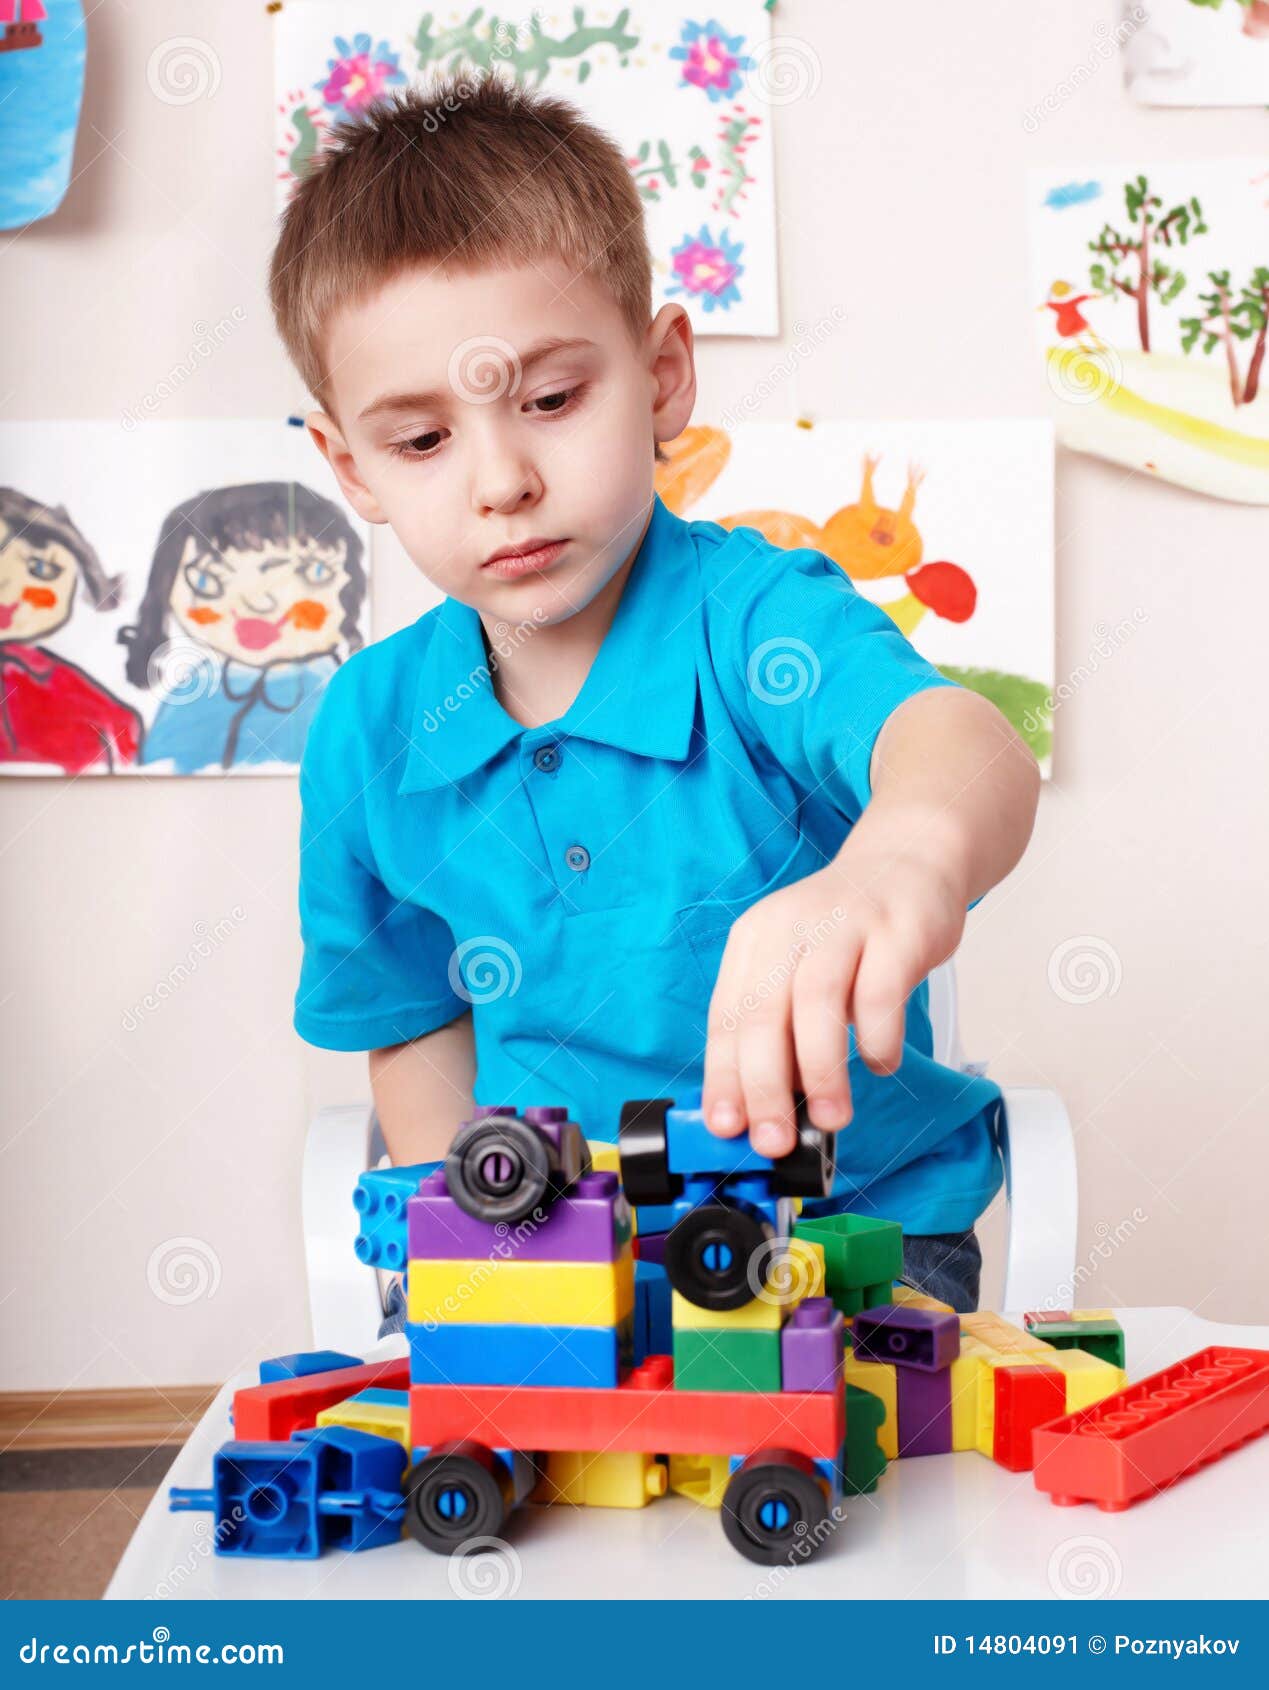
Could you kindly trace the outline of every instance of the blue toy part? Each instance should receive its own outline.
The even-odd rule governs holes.
[[[259,1369],[259,1383],[265,1384],[363,1365],[363,1359],[331,1350],[297,1353],[261,1361]]]
[[[769,1179],[763,1175],[743,1175],[720,1183],[717,1177],[708,1174],[685,1177],[683,1193],[665,1209],[670,1218],[670,1230],[686,1215],[705,1204],[720,1198],[732,1203],[745,1205],[759,1216],[780,1237],[787,1237],[791,1231],[793,1219],[792,1200],[775,1196],[770,1189]],[[640,1230],[642,1234],[644,1210],[639,1210]]]
[[[656,1263],[639,1260],[635,1262],[635,1295],[634,1364],[638,1367],[649,1355],[672,1354],[673,1336],[671,1287],[664,1268]]]
[[[707,1128],[701,1107],[701,1092],[693,1091],[684,1094],[666,1113],[665,1124],[667,1166],[671,1173],[686,1176],[713,1175],[715,1185],[720,1177],[730,1181],[737,1176],[761,1176],[771,1174],[773,1160],[754,1151],[746,1134],[731,1138],[718,1137]]]
[[[535,1489],[543,1476],[532,1457],[524,1452],[503,1448],[496,1448],[491,1451],[511,1474],[512,1484],[512,1506],[518,1506],[528,1498]],[[412,1450],[411,1465],[416,1466],[428,1456],[432,1446],[417,1446]]]
[[[575,1327],[504,1324],[441,1324],[432,1329],[422,1323],[407,1322],[405,1329],[410,1343],[410,1376],[412,1384],[444,1384],[615,1388],[619,1378],[623,1332],[617,1327]]]
[[[841,1459],[814,1458],[814,1467],[818,1476],[825,1480],[829,1488],[829,1506],[833,1507],[840,1503],[844,1496],[842,1477],[845,1457],[845,1446],[843,1444]],[[729,1459],[729,1476],[734,1474],[750,1458],[742,1455],[731,1455]]]
[[[403,1167],[388,1167],[362,1173],[353,1194],[353,1205],[362,1220],[354,1248],[358,1259],[364,1266],[395,1272],[404,1271],[408,1258],[407,1201],[417,1193],[420,1183],[443,1166],[442,1162],[429,1162]]]
[[[170,1511],[209,1510],[216,1514],[215,1549],[217,1555],[315,1560],[329,1546],[361,1551],[399,1540],[405,1505],[401,1494],[406,1455],[398,1442],[335,1425],[299,1433],[289,1442],[229,1442],[214,1457],[211,1489],[170,1488]]]

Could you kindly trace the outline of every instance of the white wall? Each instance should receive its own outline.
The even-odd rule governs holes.
[[[1265,1045],[1267,803],[1261,678],[1269,601],[1265,513],[1207,501],[1098,463],[1061,456],[1058,498],[1058,676],[1086,662],[1100,625],[1145,609],[1141,629],[1059,712],[1056,770],[1027,860],[974,914],[960,960],[967,1043],[1005,1081],[1054,1084],[1069,1100],[1080,1138],[1083,1252],[1097,1268],[1080,1301],[1189,1305],[1219,1319],[1269,1319],[1263,1194],[1269,1182]],[[307,1050],[288,1025],[300,949],[294,912],[298,799],[291,780],[5,781],[6,921],[3,1346],[8,1389],[210,1382],[246,1360],[306,1342],[297,1184],[303,1133],[313,1108],[364,1094],[364,1059]],[[775,382],[760,416],[1032,416],[1041,410],[1026,273],[1025,172],[1033,164],[1249,152],[1265,139],[1261,112],[1152,113],[1128,104],[1112,60],[1030,134],[1021,119],[1090,56],[1117,14],[1112,0],[1021,10],[1015,2],[780,0],[775,27],[811,42],[824,71],[817,95],[777,111],[785,342],[707,342],[701,350],[702,419],[738,403],[780,361],[794,324],[847,315],[792,382]],[[165,417],[279,417],[303,407],[303,393],[274,342],[263,284],[272,233],[270,21],[262,5],[137,1],[90,10],[89,77],[72,191],[55,218],[11,240],[5,297],[28,302],[31,331],[7,336],[0,385],[9,418],[117,417],[186,356],[202,324],[245,312],[223,347],[164,404]],[[150,53],[177,34],[203,40],[221,69],[214,97],[165,105],[146,86]],[[1119,989],[1080,1005],[1049,986],[1054,949],[1084,934],[1120,959]],[[175,1305],[154,1295],[147,1267],[164,1242],[185,1237],[219,1274],[213,1294]],[[375,632],[389,633],[433,602],[403,557],[384,547],[375,579]],[[122,1014],[180,963],[202,928],[229,929],[162,1009],[125,1033]]]

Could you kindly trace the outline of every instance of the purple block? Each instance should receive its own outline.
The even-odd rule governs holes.
[[[644,1234],[640,1232],[638,1240],[638,1255],[640,1260],[660,1265],[664,1265],[667,1233],[654,1233]]]
[[[948,1452],[952,1449],[951,1384],[950,1369],[928,1371],[918,1367],[896,1367],[897,1385],[897,1439],[899,1457],[906,1457]]]
[[[794,1311],[781,1330],[781,1382],[784,1391],[828,1392],[836,1389],[841,1375],[845,1344],[844,1319],[828,1297],[806,1298]]]
[[[575,1262],[610,1262],[616,1260],[631,1237],[630,1212],[614,1172],[593,1172],[583,1176],[569,1194],[559,1198],[546,1209],[540,1222],[531,1215],[519,1223],[486,1223],[467,1215],[451,1198],[443,1170],[422,1181],[418,1193],[408,1204],[409,1260],[504,1260]]]
[[[950,1367],[960,1354],[960,1323],[956,1314],[909,1308],[902,1305],[882,1305],[861,1312],[853,1318],[852,1343],[856,1356],[862,1360],[893,1364],[901,1370],[917,1369],[936,1372]]]

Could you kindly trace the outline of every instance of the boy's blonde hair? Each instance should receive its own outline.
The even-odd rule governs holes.
[[[280,336],[312,395],[330,410],[324,338],[333,313],[412,265],[475,268],[558,256],[609,288],[635,336],[642,335],[651,318],[651,267],[639,194],[618,146],[564,101],[527,90],[496,75],[464,81],[447,80],[393,94],[369,107],[362,118],[335,128],[333,141],[317,155],[287,208],[270,266],[269,295]]]

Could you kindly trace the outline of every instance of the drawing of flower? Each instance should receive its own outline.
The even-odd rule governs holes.
[[[328,74],[314,85],[321,93],[326,105],[352,115],[360,113],[389,86],[405,83],[406,77],[400,66],[398,57],[384,40],[373,46],[369,33],[358,33],[350,43],[345,37],[336,37],[334,44],[336,56],[328,61]]]
[[[703,89],[712,103],[732,96],[741,88],[742,74],[754,68],[754,60],[742,51],[745,39],[744,35],[727,36],[717,20],[712,19],[705,23],[685,22],[682,27],[680,45],[670,49],[669,57],[683,64],[681,85]]]
[[[741,298],[736,279],[745,271],[740,259],[743,242],[733,241],[724,228],[716,242],[708,227],[703,224],[696,235],[688,235],[672,252],[675,283],[666,290],[669,295],[685,293],[698,299],[707,313],[717,308],[725,310]]]

